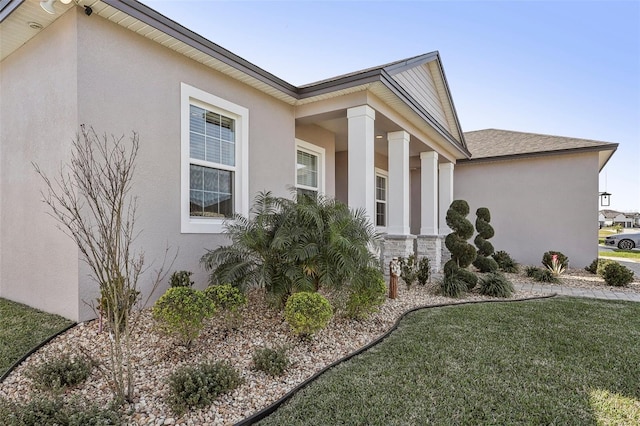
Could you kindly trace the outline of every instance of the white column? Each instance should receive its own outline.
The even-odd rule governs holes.
[[[454,163],[444,163],[439,165],[439,182],[438,186],[439,190],[439,231],[441,235],[449,234],[451,230],[446,224],[446,213],[453,200],[453,179]]]
[[[347,109],[348,127],[348,203],[351,208],[358,209],[364,209],[370,220],[375,224],[375,180],[374,157],[374,144],[375,136],[374,131],[375,111],[367,105]]]
[[[438,153],[434,151],[429,152],[420,152],[421,168],[421,220],[420,235],[438,235],[438,193]]]
[[[390,235],[410,235],[410,202],[409,204],[410,190],[409,147],[410,137],[409,133],[402,131],[388,133],[387,137],[388,141],[389,192],[388,197],[388,222],[387,233]]]

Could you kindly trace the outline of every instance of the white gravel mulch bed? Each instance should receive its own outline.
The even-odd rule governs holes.
[[[133,337],[133,348],[135,367],[135,386],[134,403],[125,408],[127,424],[134,425],[227,425],[240,421],[271,404],[321,369],[368,344],[389,330],[404,312],[420,306],[490,299],[476,294],[469,295],[462,299],[453,299],[435,295],[433,286],[414,286],[409,290],[400,283],[398,300],[387,299],[379,311],[364,321],[347,320],[336,315],[327,327],[307,342],[293,336],[283,318],[283,313],[268,308],[261,291],[250,292],[248,307],[243,310],[243,323],[238,329],[227,332],[218,322],[212,321],[189,350],[175,344],[172,340],[155,331],[149,310],[143,310]],[[177,418],[162,401],[168,390],[166,383],[168,375],[181,365],[192,364],[205,360],[226,360],[239,370],[245,383],[229,394],[219,397],[210,408],[190,412]],[[24,372],[45,360],[66,353],[86,353],[103,365],[108,361],[108,334],[98,332],[98,321],[91,321],[79,325],[57,337],[26,360],[0,386],[0,397],[23,402],[35,392]],[[287,353],[292,364],[282,376],[274,378],[252,368],[252,353],[258,347],[273,347],[285,344],[289,349]],[[106,405],[112,399],[104,375],[95,368],[90,378],[83,384],[68,392],[67,396],[80,395],[90,401]],[[563,275],[562,284],[582,287],[607,288],[602,279],[584,271],[572,270]],[[527,278],[520,274],[507,274],[512,282],[528,282]],[[640,281],[637,280],[624,291],[640,292]],[[532,293],[516,292],[511,299],[534,297]]]

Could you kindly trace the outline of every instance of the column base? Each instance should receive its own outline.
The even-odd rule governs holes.
[[[431,273],[434,274],[440,273],[444,264],[450,259],[450,254],[444,243],[444,238],[447,236],[441,235],[419,235],[417,238],[416,250],[418,258],[426,257],[430,260]]]
[[[389,264],[394,257],[407,257],[415,253],[414,247],[414,243],[417,237],[413,235],[385,235],[384,240],[382,244],[381,255],[382,268],[384,276],[388,277],[390,272],[389,269]]]

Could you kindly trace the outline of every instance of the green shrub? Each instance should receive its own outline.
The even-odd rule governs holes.
[[[169,393],[166,398],[166,402],[175,414],[181,415],[190,408],[203,408],[209,406],[217,396],[229,392],[242,384],[243,380],[235,369],[226,362],[206,362],[193,366],[186,366],[178,368],[168,379]]]
[[[33,382],[35,387],[42,390],[58,390],[69,387],[72,387],[86,380],[89,376],[94,365],[92,362],[84,357],[78,357],[72,358],[70,355],[66,354],[46,361],[26,374]]]
[[[382,274],[379,269],[370,267],[363,270],[361,278],[351,286],[346,304],[346,316],[353,319],[364,319],[377,310],[384,302],[386,298],[387,287]]]
[[[6,401],[0,401],[0,418],[2,426],[40,426],[45,425],[76,426],[109,426],[122,424],[120,416],[117,410],[110,408],[105,408],[74,398],[66,403],[60,398],[50,399],[37,396],[25,404],[17,404]]]
[[[475,247],[466,241],[474,234],[474,226],[465,218],[469,213],[469,206],[467,202],[463,200],[454,200],[447,211],[446,218],[446,223],[453,231],[445,239],[445,245],[451,254],[451,258],[444,266],[444,271],[445,277],[449,277],[446,283],[453,284],[458,281],[464,281],[467,285],[467,289],[470,290],[477,284],[477,276],[472,272],[466,269],[476,258],[477,255]],[[454,289],[458,285],[453,285]]]
[[[620,287],[621,286],[626,286],[633,281],[634,275],[633,271],[626,267],[616,262],[613,263],[608,265],[604,269],[604,270],[602,275],[607,285]]]
[[[512,284],[503,274],[497,272],[493,272],[480,279],[479,292],[484,295],[495,297],[502,297],[504,298],[509,297],[514,293],[514,288]]]
[[[170,283],[170,287],[192,287],[195,283],[189,279],[193,272],[182,270],[184,271],[176,271],[171,275],[169,283]]]
[[[528,266],[525,271],[527,276],[532,278],[537,281],[542,282],[556,283],[560,280],[549,270],[536,267],[532,266]]]
[[[447,297],[457,298],[464,294],[468,290],[468,286],[467,282],[461,279],[455,273],[453,274],[445,275],[440,284],[440,290],[442,294]]]
[[[492,255],[493,259],[497,262],[499,269],[505,272],[510,273],[518,273],[518,265],[512,257],[505,251],[499,251]]]
[[[188,287],[173,287],[168,289],[166,293],[157,300],[153,307],[152,312],[153,316],[161,330],[169,334],[177,336],[181,343],[188,347],[199,335],[204,325],[204,320],[212,316],[215,311],[215,307],[206,295],[201,291]]]
[[[273,196],[268,191],[257,195],[248,218],[237,216],[233,222],[227,223],[225,230],[232,242],[232,246],[225,246],[209,251],[202,257],[201,262],[207,270],[211,271],[210,284],[230,283],[239,288],[262,287],[281,307],[291,294],[301,291],[317,291],[325,286],[333,291],[349,284],[354,276],[358,275],[363,268],[376,265],[379,261],[370,249],[382,240],[363,210],[352,210],[341,202],[320,196],[314,197],[297,197],[293,200]]]
[[[608,266],[613,264],[617,264],[617,262],[613,260],[609,259],[600,259],[596,270],[597,275],[604,277],[604,273]]]
[[[262,371],[274,377],[282,375],[290,364],[286,347],[282,346],[279,346],[275,348],[256,348],[252,357],[255,369]]]
[[[549,251],[544,253],[542,260],[542,264],[547,268],[552,267],[552,259],[554,255],[558,255],[557,256],[558,261],[563,268],[567,270],[569,263],[569,258],[562,253],[558,251]]]
[[[223,320],[227,329],[237,328],[241,323],[242,317],[239,309],[247,304],[247,296],[239,289],[229,284],[222,284],[210,286],[204,290],[205,294],[217,309],[223,316]]]
[[[333,314],[333,310],[328,300],[323,296],[317,293],[307,292],[300,292],[292,294],[288,299],[285,306],[285,319],[294,332],[298,335],[304,337],[309,336],[326,327]]]
[[[593,274],[596,274],[599,264],[600,259],[594,259],[590,264],[584,268],[587,271]]]
[[[400,256],[398,259],[400,266],[400,277],[409,289],[413,283],[416,282],[418,273],[417,268],[416,256],[412,254],[406,258]]]
[[[488,240],[494,236],[495,232],[492,226],[489,224],[490,220],[490,213],[489,209],[485,207],[477,208],[476,215],[476,223],[475,223],[477,234],[474,240],[474,243],[478,249],[477,252],[477,256],[473,263],[474,266],[479,269],[481,273],[493,272],[498,269],[498,264],[491,256],[494,252],[494,247]]]
[[[429,280],[431,271],[430,270],[430,260],[426,257],[422,257],[418,263],[417,278],[419,285],[426,285]]]

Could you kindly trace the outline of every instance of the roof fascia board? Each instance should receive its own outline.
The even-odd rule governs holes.
[[[415,67],[432,61],[438,58],[438,53],[439,52],[436,51],[421,55],[383,68],[390,75],[394,75]]]
[[[380,75],[381,69],[375,69],[360,74],[352,75],[342,78],[323,82],[316,85],[303,87],[298,90],[299,99],[307,99],[316,96],[338,91],[380,81]]]
[[[443,137],[469,159],[471,156],[471,152],[458,141],[420,105],[389,75],[385,71],[381,71],[381,80],[383,84],[397,96],[401,99],[426,121]]]
[[[16,9],[26,0],[0,0],[0,24]]]
[[[235,68],[260,81],[279,90],[288,95],[298,99],[297,88],[216,44],[210,41],[141,3],[134,0],[100,0],[104,3],[167,34],[188,45],[230,66]]]
[[[466,143],[458,117],[454,102],[442,64],[442,62],[438,52],[436,52],[437,56],[436,58],[441,78],[442,78],[448,100],[451,106],[459,137],[462,143],[466,146]]]
[[[474,164],[486,162],[493,162],[514,160],[538,157],[544,157],[557,155],[572,154],[590,152],[597,152],[610,151],[609,159],[617,149],[618,145],[617,143],[608,143],[607,145],[603,145],[587,147],[562,149],[561,150],[545,151],[528,153],[514,154],[500,156],[496,156],[476,158],[471,158],[458,160],[459,163],[466,164],[472,163]]]

